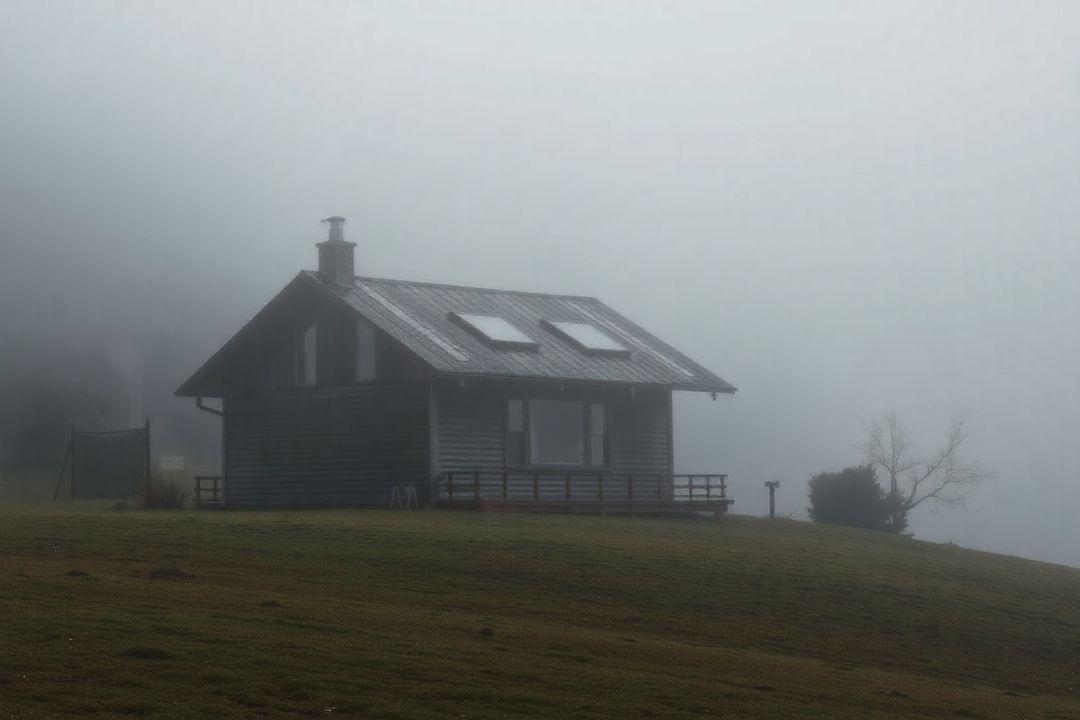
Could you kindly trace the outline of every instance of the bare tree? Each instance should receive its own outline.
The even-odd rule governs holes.
[[[961,505],[977,484],[993,475],[975,464],[965,463],[961,457],[961,448],[968,435],[965,416],[955,417],[942,445],[929,456],[922,456],[910,440],[895,413],[890,413],[868,426],[866,442],[861,448],[868,462],[879,469],[889,481],[889,500],[891,504],[891,525],[894,533],[906,529],[910,512],[926,501],[953,506]]]

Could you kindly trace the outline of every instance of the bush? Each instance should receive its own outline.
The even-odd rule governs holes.
[[[173,481],[166,481],[158,477],[152,477],[140,485],[136,499],[139,507],[143,509],[182,509],[188,494]]]
[[[870,464],[845,468],[839,472],[823,472],[813,476],[809,482],[810,516],[815,521],[891,532],[895,531],[890,522],[894,499],[888,496],[878,484],[875,469]]]

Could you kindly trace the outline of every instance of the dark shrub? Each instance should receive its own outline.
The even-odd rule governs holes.
[[[136,498],[139,507],[145,509],[181,509],[186,501],[187,493],[183,490],[173,481],[166,481],[158,477],[152,477],[141,484]]]
[[[810,515],[813,521],[887,531],[894,531],[889,522],[892,508],[892,501],[878,484],[875,469],[867,464],[846,468],[839,472],[823,472],[813,476],[809,482]]]

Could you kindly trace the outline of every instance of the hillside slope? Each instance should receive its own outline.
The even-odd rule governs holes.
[[[487,515],[433,512],[173,513],[111,512],[74,508],[0,512],[0,716],[297,717],[875,717],[1080,718],[1080,570],[845,529],[732,517],[717,521]]]

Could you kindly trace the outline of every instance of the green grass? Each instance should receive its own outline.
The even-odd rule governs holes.
[[[69,504],[59,509],[0,509],[0,718],[49,716],[236,717],[445,717],[1080,718],[1080,572],[1067,568],[846,529],[731,517],[718,521],[565,517],[431,512],[111,512]]]

